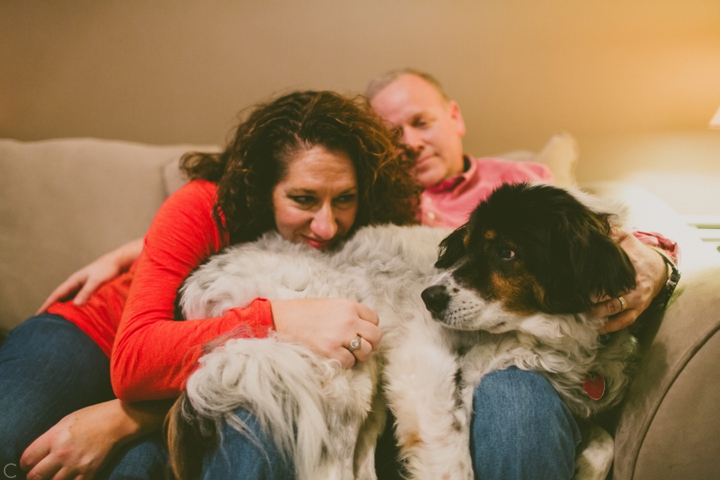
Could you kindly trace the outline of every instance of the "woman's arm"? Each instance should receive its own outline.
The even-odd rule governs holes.
[[[217,318],[189,321],[174,321],[174,304],[177,291],[183,280],[207,258],[229,244],[227,233],[218,229],[212,214],[215,201],[216,185],[206,181],[192,181],[169,197],[161,207],[147,232],[143,251],[135,267],[135,273],[114,344],[111,359],[111,376],[116,396],[124,401],[137,401],[178,397],[205,344],[242,326],[242,336],[266,337],[273,324],[269,302],[258,300],[245,309],[234,309]]]
[[[92,479],[95,475],[117,450],[128,442],[159,429],[170,406],[168,402],[150,402],[135,404],[127,404],[115,399],[107,402],[86,407],[67,416],[31,444],[25,451],[20,460],[20,467],[28,473],[28,478],[41,479],[57,479],[81,477],[88,480]]]
[[[49,306],[58,301],[69,299],[74,295],[74,304],[79,305],[84,305],[92,294],[102,285],[129,268],[132,263],[140,256],[143,246],[143,238],[132,241],[104,255],[90,264],[75,272],[52,292],[35,314],[44,313]]]
[[[174,321],[174,304],[177,291],[183,280],[208,257],[228,245],[226,232],[219,231],[212,215],[216,188],[214,184],[203,181],[194,181],[182,188],[168,199],[158,212],[146,236],[144,249],[137,264],[133,281],[113,348],[111,360],[111,376],[115,393],[122,401],[137,401],[178,397],[207,343],[223,336],[266,338],[273,329],[281,340],[303,343],[318,353],[338,360],[345,366],[352,365],[356,359],[364,359],[380,340],[377,316],[369,309],[349,300],[333,299],[301,299],[270,303],[263,299],[256,299],[246,308],[233,308],[221,317],[188,321]],[[344,348],[359,332],[367,340],[361,341],[361,348],[352,355]]]

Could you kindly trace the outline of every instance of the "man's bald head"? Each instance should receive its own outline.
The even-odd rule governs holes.
[[[462,137],[465,133],[465,125],[458,106],[454,101],[448,100],[447,96],[437,80],[427,74],[409,69],[403,69],[389,72],[378,77],[368,85],[367,95],[373,109],[387,122],[403,130],[403,142],[418,155],[416,173],[417,179],[425,188],[437,185],[446,179],[460,174],[464,169]]]

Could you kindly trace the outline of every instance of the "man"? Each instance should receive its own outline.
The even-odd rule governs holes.
[[[366,94],[374,110],[392,126],[401,129],[403,141],[417,156],[416,175],[424,190],[421,203],[422,224],[455,228],[465,223],[475,206],[500,184],[531,181],[553,182],[553,174],[542,164],[504,161],[490,158],[477,159],[463,153],[462,142],[466,129],[458,104],[447,96],[439,82],[429,74],[411,69],[400,69],[383,74],[369,83]],[[471,442],[475,473],[479,478],[569,478],[573,475],[575,447],[580,439],[577,423],[547,381],[535,373],[512,369],[487,375],[474,395],[474,414]],[[639,241],[638,237],[651,246],[664,248],[674,255],[677,245],[657,235],[619,232],[616,237],[630,257],[638,273],[638,289],[618,299],[600,299],[595,314],[613,317],[604,327],[607,333],[631,324],[662,290],[668,278],[664,258]]]
[[[505,161],[491,158],[475,158],[463,153],[462,141],[466,128],[458,105],[448,97],[440,83],[427,73],[411,69],[398,69],[378,76],[367,85],[366,94],[374,110],[391,125],[401,129],[403,142],[418,156],[416,175],[424,189],[421,204],[422,224],[455,228],[464,224],[473,208],[500,184],[530,181],[553,182],[553,175],[545,166],[537,163]],[[621,299],[600,299],[596,314],[611,317],[605,327],[607,333],[629,326],[645,310],[664,287],[668,276],[665,261],[654,249],[662,249],[676,260],[677,244],[658,235],[639,232],[629,235],[625,232],[617,232],[616,237],[628,254],[638,272],[638,288]]]
[[[535,163],[511,162],[488,158],[476,159],[464,154],[462,140],[466,130],[463,118],[457,103],[449,99],[439,83],[428,74],[412,70],[395,70],[377,78],[369,84],[366,94],[374,110],[391,125],[401,128],[403,141],[418,157],[416,171],[417,179],[425,189],[422,198],[422,224],[455,228],[464,223],[479,201],[487,197],[492,190],[501,184],[528,181],[554,182],[552,174],[546,166]]]
[[[374,110],[392,126],[402,129],[402,140],[417,157],[416,176],[424,189],[421,202],[422,224],[455,228],[463,224],[479,201],[487,197],[494,188],[504,182],[541,181],[552,182],[553,176],[544,165],[501,161],[493,159],[478,160],[464,154],[462,143],[466,128],[458,105],[447,96],[438,81],[428,74],[413,70],[395,70],[387,73],[370,82],[366,94]],[[512,369],[487,375],[474,394],[471,445],[475,475],[483,478],[571,478],[574,466],[575,447],[580,438],[579,430],[572,416],[547,381],[536,373]]]

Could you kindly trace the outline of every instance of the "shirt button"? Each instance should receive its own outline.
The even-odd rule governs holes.
[[[436,217],[435,213],[433,212],[428,212],[427,216],[430,220],[434,220]]]

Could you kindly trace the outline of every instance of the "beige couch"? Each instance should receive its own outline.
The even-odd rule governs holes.
[[[0,139],[0,329],[7,331],[35,312],[46,296],[72,272],[108,251],[144,233],[163,199],[181,183],[175,164],[182,153],[191,149],[205,150],[218,147],[180,145],[158,147],[125,142],[90,139],[67,139],[25,143]],[[720,468],[720,379],[716,370],[720,362],[720,256],[703,243],[663,201],[643,190],[629,185],[597,184],[583,186],[599,194],[621,199],[631,205],[631,227],[659,231],[681,243],[684,277],[673,302],[665,314],[655,315],[644,340],[648,351],[622,410],[616,433],[615,479],[715,478]],[[578,151],[569,135],[553,138],[539,155],[517,151],[507,157],[547,162],[562,185],[572,184],[572,170]]]

